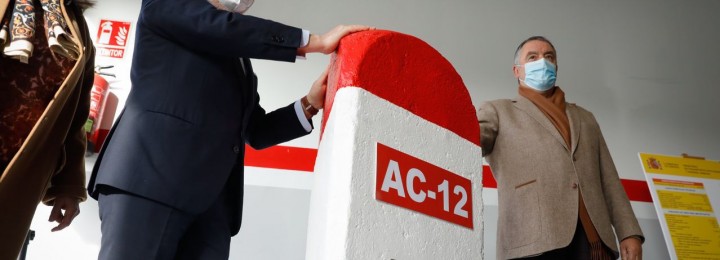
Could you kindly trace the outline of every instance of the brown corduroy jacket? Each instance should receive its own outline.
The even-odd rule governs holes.
[[[74,66],[37,122],[17,153],[10,162],[0,178],[0,232],[0,259],[16,259],[30,225],[39,201],[52,206],[54,199],[60,196],[74,197],[81,201],[86,200],[84,155],[86,142],[86,135],[83,128],[88,116],[91,89],[93,84],[94,50],[87,26],[79,8],[74,5],[65,5],[66,0],[61,0],[62,12],[68,24],[69,31],[80,48],[80,55]],[[0,14],[4,14],[9,7],[9,0],[0,0]]]
[[[531,101],[523,97],[512,99],[497,100],[483,103],[478,110],[478,118],[481,128],[481,139],[483,155],[489,164],[498,184],[499,207],[497,245],[497,259],[517,258],[534,255],[566,246],[572,241],[578,219],[578,191],[582,193],[590,217],[603,243],[617,254],[616,236],[622,239],[632,236],[642,236],[642,232],[620,180],[599,126],[591,113],[575,104],[567,103],[566,109],[571,129],[571,148],[567,145],[553,124]]]

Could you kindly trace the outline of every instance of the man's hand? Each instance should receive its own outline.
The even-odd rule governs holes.
[[[306,54],[307,53],[317,53],[330,54],[336,50],[340,40],[345,36],[352,33],[362,31],[375,29],[369,26],[359,25],[339,25],[334,28],[328,32],[322,35],[311,34],[309,40],[308,44],[304,47],[298,49],[298,53]]]
[[[330,67],[328,66],[320,76],[313,84],[311,88],[306,97],[309,104],[313,106],[314,108],[319,110],[323,108],[324,106],[325,92],[326,94],[328,76]],[[304,109],[307,118],[313,117],[305,110]]]
[[[629,237],[622,240],[620,244],[620,252],[622,260],[642,260],[642,244],[641,240],[635,237]]]
[[[80,213],[79,206],[79,202],[76,198],[66,197],[57,197],[54,201],[52,210],[48,221],[51,222],[55,221],[59,223],[58,225],[50,230],[53,232],[58,231],[63,229],[70,225],[75,217]]]

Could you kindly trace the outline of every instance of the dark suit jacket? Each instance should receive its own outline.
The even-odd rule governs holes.
[[[137,26],[135,50],[131,72],[132,88],[123,112],[113,128],[98,158],[89,186],[90,195],[97,199],[99,185],[107,185],[160,202],[190,213],[198,213],[208,209],[227,183],[238,199],[236,221],[233,234],[239,229],[242,205],[243,166],[233,171],[235,163],[242,164],[245,144],[261,149],[308,134],[299,121],[292,104],[267,114],[259,104],[257,81],[248,58],[294,61],[302,36],[302,30],[274,22],[254,17],[218,10],[205,0],[143,0]],[[245,69],[244,73],[239,57],[243,58]]]
[[[498,222],[497,259],[520,258],[567,246],[573,238],[578,218],[579,192],[581,192],[590,217],[603,242],[617,254],[616,236],[622,239],[632,236],[643,236],[620,180],[599,126],[594,117],[590,112],[574,104],[567,103],[566,110],[571,126],[571,144],[570,148],[552,123],[531,101],[522,96],[512,100],[496,100],[484,103],[479,107],[478,118],[481,128],[482,151],[498,183],[499,211]]]

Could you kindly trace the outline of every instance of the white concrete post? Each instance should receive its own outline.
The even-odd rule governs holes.
[[[458,74],[439,53],[417,38],[389,31],[372,31],[352,35],[343,39],[331,71],[324,115],[323,129],[315,169],[315,181],[311,197],[306,259],[482,259],[483,246],[482,189],[482,168],[479,129],[470,97]]]

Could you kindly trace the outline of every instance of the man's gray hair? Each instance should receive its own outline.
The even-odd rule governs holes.
[[[519,65],[520,61],[519,53],[522,48],[527,43],[535,40],[542,41],[547,43],[557,52],[553,44],[546,37],[542,36],[532,36],[523,41],[517,48],[515,52],[514,61],[514,65]],[[554,54],[557,55],[557,54],[558,53]]]

